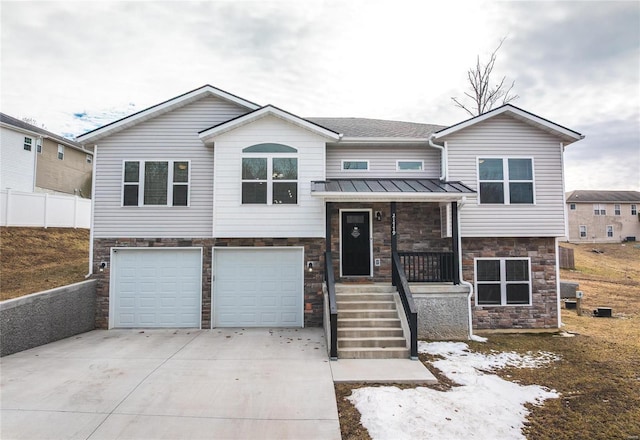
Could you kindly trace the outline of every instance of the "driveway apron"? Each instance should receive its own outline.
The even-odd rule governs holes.
[[[340,439],[340,431],[333,382],[322,329],[266,329],[165,330],[97,330],[2,358],[0,362],[0,439],[255,439]]]

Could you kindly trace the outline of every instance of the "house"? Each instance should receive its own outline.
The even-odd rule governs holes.
[[[91,197],[91,183],[93,151],[84,149],[80,144],[33,125],[0,112],[1,168],[0,189],[4,190],[8,189],[27,192],[39,192],[62,193],[76,195],[87,198]]]
[[[471,329],[557,329],[559,325],[558,238],[565,234],[565,219],[562,157],[564,148],[583,135],[509,104],[449,127],[417,123],[355,118],[303,118],[271,105],[262,106],[207,85],[77,137],[79,142],[95,150],[96,165],[92,241],[92,270],[98,281],[97,325],[102,328],[177,327],[325,326],[332,357],[416,357],[417,337],[469,337]]]
[[[633,241],[640,240],[640,218],[638,208],[640,204],[640,191],[594,191],[578,190],[569,192],[566,199],[568,218],[568,241],[578,243],[582,242],[593,243],[618,243],[624,241]]]

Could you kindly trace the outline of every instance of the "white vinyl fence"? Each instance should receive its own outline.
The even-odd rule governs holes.
[[[54,227],[90,228],[91,206],[91,200],[81,198],[76,196],[41,193],[33,193],[10,190],[2,190],[0,194],[0,226]]]

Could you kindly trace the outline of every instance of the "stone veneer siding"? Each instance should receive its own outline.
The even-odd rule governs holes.
[[[332,203],[330,211],[331,219],[331,243],[336,281],[360,281],[391,282],[391,205],[387,201],[378,203]],[[379,267],[373,266],[373,277],[340,277],[340,209],[359,210],[371,210],[372,219],[373,251],[372,259],[378,258],[382,261]],[[396,229],[398,240],[398,251],[451,251],[451,238],[441,238],[440,213],[439,203],[421,203],[397,202],[396,207]],[[382,221],[375,220],[375,211],[380,211],[382,215]]]
[[[557,283],[555,243],[555,238],[462,238],[462,259],[463,279],[474,284],[474,259],[480,257],[529,257],[531,261],[532,301],[532,306],[480,306],[475,304],[475,293],[472,302],[473,326],[477,330],[490,329],[525,329],[558,328]]]
[[[109,239],[94,239],[93,277],[98,280],[96,291],[96,328],[108,329],[109,315],[109,285],[111,265],[110,256],[111,247],[149,248],[154,247],[170,248],[175,247],[201,247],[203,260],[202,275],[202,328],[211,328],[211,286],[212,264],[212,248],[217,246],[222,247],[235,247],[304,246],[304,263],[311,261],[313,265],[313,271],[309,272],[305,266],[304,277],[304,326],[321,326],[323,319],[323,307],[322,284],[324,276],[324,238],[233,238],[225,239],[203,238],[188,239],[178,238],[109,238]],[[107,268],[100,272],[100,262],[107,262]]]

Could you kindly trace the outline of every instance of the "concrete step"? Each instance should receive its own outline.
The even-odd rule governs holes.
[[[343,327],[338,329],[338,338],[353,338],[376,337],[401,337],[405,336],[401,327]]]
[[[366,348],[375,347],[384,348],[391,347],[406,348],[407,344],[405,337],[348,337],[342,338],[338,337],[338,348]]]
[[[336,300],[339,301],[394,301],[394,297],[393,293],[357,292],[344,292],[340,293],[336,293]]]
[[[395,301],[343,301],[340,297],[337,302],[337,306],[339,310],[396,310],[396,305]]]
[[[392,348],[387,348],[373,347],[364,349],[362,348],[355,348],[338,348],[338,358],[347,359],[386,359],[401,358],[405,359],[409,357],[409,349],[396,347]]]
[[[377,319],[365,318],[338,318],[338,328],[355,328],[353,327],[361,328],[365,327],[370,328],[401,328],[401,324],[400,320],[397,316],[394,318],[381,318]]]
[[[354,309],[350,309],[344,310],[338,309],[338,320],[345,319],[375,319],[398,318],[398,311],[394,309],[388,310]]]
[[[397,290],[395,287],[389,284],[366,283],[360,284],[351,284],[335,283],[336,293],[391,293]]]

